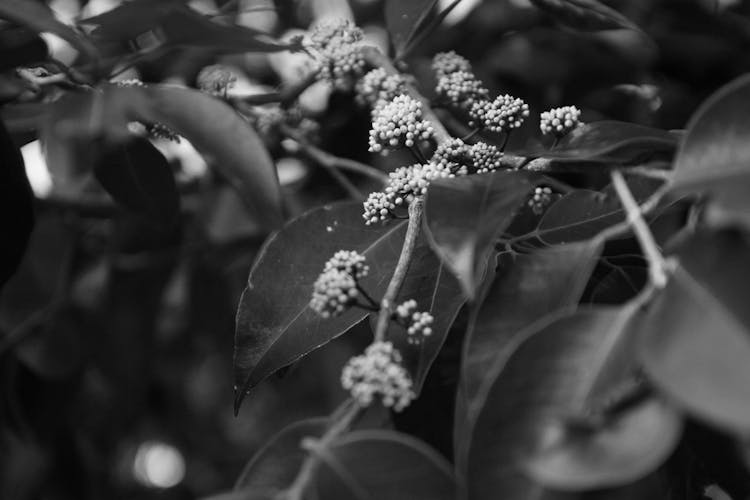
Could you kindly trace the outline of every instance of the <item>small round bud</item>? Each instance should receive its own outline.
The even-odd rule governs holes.
[[[179,135],[171,129],[165,125],[160,123],[150,123],[145,125],[145,127],[148,137],[154,139],[163,139],[171,141],[179,144],[181,140]]]
[[[346,272],[356,280],[363,278],[369,273],[369,267],[365,263],[367,258],[355,251],[339,250],[326,263],[324,267],[324,272],[334,270]]]
[[[486,173],[494,171],[502,167],[503,152],[499,150],[496,146],[482,142],[478,142],[471,146],[471,152],[474,162],[474,168],[477,173]]]
[[[361,52],[363,36],[363,31],[348,20],[339,19],[337,20],[325,21],[312,28],[309,37],[308,49],[315,54],[319,64],[318,74],[321,79],[329,81],[336,88],[342,90],[350,90],[356,81],[364,72],[366,64]]]
[[[529,109],[527,104],[522,100],[506,94],[499,96],[493,101],[489,101],[475,102],[469,111],[471,119],[470,125],[484,128],[491,131],[501,133],[510,131],[521,126],[524,120],[529,114]]]
[[[383,405],[399,412],[406,408],[416,396],[412,389],[413,384],[407,371],[402,365],[402,359],[399,352],[394,348],[391,342],[375,342],[366,349],[364,355],[352,357],[342,371],[341,380],[343,388],[349,391],[354,399],[362,406],[369,406],[375,398],[379,397]]]
[[[472,146],[468,145],[458,138],[453,138],[438,145],[430,161],[431,162],[449,170],[453,175],[458,176],[467,175],[474,164],[474,159],[472,153]]]
[[[389,174],[389,183],[385,190],[385,194],[393,200],[394,205],[401,205],[405,203],[409,203],[415,196],[421,196],[425,194],[431,181],[440,178],[449,178],[455,176],[447,166],[434,163],[418,164],[406,167],[400,167]]]
[[[225,95],[228,90],[236,84],[237,78],[228,67],[220,65],[211,65],[203,68],[199,73],[196,79],[196,86],[202,91],[213,95],[220,96]]]
[[[574,106],[563,106],[565,107],[553,108],[540,114],[540,129],[544,135],[551,134],[559,138],[567,134],[581,124],[579,120],[581,113],[579,109]]]
[[[456,72],[462,71],[471,73],[472,69],[470,62],[465,58],[459,55],[454,51],[437,53],[433,58],[432,68],[438,78]]]
[[[363,204],[364,208],[363,217],[367,225],[386,220],[392,217],[395,206],[390,196],[384,192],[372,192]]]
[[[463,71],[457,71],[443,75],[438,78],[436,89],[437,94],[442,97],[452,105],[461,109],[469,111],[476,102],[482,102],[486,101],[489,95],[489,91],[483,85],[471,72]]]
[[[421,312],[417,311],[417,304],[415,300],[408,300],[396,307],[395,315],[402,320],[406,327],[408,336],[408,342],[412,344],[417,344],[421,342],[422,338],[432,334],[432,324],[434,320],[433,316],[428,312]]]
[[[434,131],[432,127],[422,116],[422,103],[407,95],[403,94],[396,97],[391,101],[376,108],[373,112],[372,127],[369,134],[369,152],[381,152],[401,146],[412,147],[419,141],[428,140],[434,136]]]
[[[406,81],[403,76],[396,74],[389,74],[382,68],[376,68],[365,74],[357,83],[355,89],[357,95],[356,98],[359,103],[368,105],[375,108],[393,100],[396,96],[407,93],[407,86]]]
[[[531,197],[528,202],[528,204],[531,208],[534,214],[541,215],[546,207],[553,201],[553,193],[550,187],[536,187]]]
[[[368,275],[369,268],[365,263],[365,257],[355,251],[339,250],[326,263],[323,271],[319,276],[313,286],[313,292],[310,307],[322,317],[327,318],[339,315],[356,302],[359,292],[356,281]]]
[[[115,85],[119,87],[146,87],[146,84],[139,79],[134,78],[132,79],[127,79],[114,82]]]

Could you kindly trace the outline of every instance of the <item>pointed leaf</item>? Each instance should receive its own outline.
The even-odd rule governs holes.
[[[526,471],[538,482],[552,489],[566,491],[581,491],[620,486],[636,481],[654,470],[666,460],[678,444],[683,428],[681,415],[673,408],[664,402],[656,399],[650,399],[618,416],[602,428],[591,431],[561,431],[537,454],[526,465]]]
[[[94,173],[98,180],[117,202],[143,215],[161,225],[168,227],[174,224],[179,214],[180,199],[172,170],[166,158],[146,139],[136,139],[125,144],[105,149],[95,162]]]
[[[573,28],[582,31],[594,31],[620,29],[640,30],[634,23],[618,12],[596,0],[530,0],[536,7],[552,16],[556,20]]]
[[[385,430],[364,430],[349,433],[337,439],[326,449],[319,452],[325,466],[320,469],[316,478],[318,498],[339,499],[439,500],[453,500],[455,496],[455,484],[450,464],[440,455],[424,443],[408,435]]]
[[[514,346],[505,351],[509,354],[497,360],[488,372],[480,394],[481,402],[477,414],[471,419],[475,422],[465,471],[469,499],[500,498],[527,499],[538,498],[546,489],[523,473],[523,466],[543,442],[550,425],[559,424],[565,417],[582,414],[590,403],[589,399],[598,392],[602,379],[612,379],[614,370],[620,371],[632,357],[630,323],[637,309],[632,303],[618,308],[602,308],[583,310],[571,315],[546,317],[514,340]]]
[[[488,259],[496,238],[508,227],[520,206],[533,189],[538,176],[525,172],[496,171],[488,174],[441,180],[431,183],[425,202],[425,221],[428,236],[436,252],[458,279],[467,298],[473,298],[478,284],[485,272]]]
[[[680,263],[663,292],[654,300],[648,320],[644,324],[640,337],[640,358],[648,374],[657,385],[684,408],[696,416],[732,431],[746,433],[750,431],[750,373],[750,310],[747,306],[747,297],[750,292],[747,279],[750,274],[750,247],[740,235],[730,232],[713,232],[706,231],[696,235],[684,244],[678,253]]]

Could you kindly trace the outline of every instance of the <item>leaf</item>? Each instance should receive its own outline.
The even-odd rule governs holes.
[[[530,0],[536,7],[552,16],[556,20],[580,31],[596,31],[616,29],[625,29],[641,31],[634,23],[618,12],[596,0]]]
[[[442,500],[453,500],[455,496],[455,484],[450,464],[426,444],[408,435],[386,430],[362,430],[349,433],[337,439],[327,448],[318,452],[323,464],[316,478],[318,498],[337,499]]]
[[[485,272],[488,259],[496,238],[508,227],[520,206],[534,188],[537,177],[529,173],[498,171],[490,174],[434,181],[429,187],[425,203],[425,225],[428,237],[434,249],[449,269],[458,279],[467,298],[474,299],[477,285]]]
[[[117,202],[163,226],[172,226],[178,218],[180,207],[180,201],[174,176],[166,158],[146,139],[137,139],[119,146],[105,149],[97,159],[94,168],[95,177]]]
[[[335,318],[322,320],[309,306],[314,282],[322,271],[325,262],[339,249],[358,251],[366,256],[371,272],[360,284],[373,297],[382,296],[398,259],[407,224],[401,221],[382,226],[367,226],[362,221],[360,203],[349,202],[330,205],[308,212],[290,222],[267,240],[255,261],[239,305],[235,337],[234,364],[236,392],[235,406],[238,408],[247,391],[272,373],[342,334],[365,317],[367,312],[360,309],[352,309]]]
[[[50,9],[44,4],[26,0],[0,0],[0,17],[25,26],[37,32],[46,32],[54,34],[69,42],[70,44],[95,62],[99,61],[99,53],[95,46],[85,38],[76,33],[73,29],[57,20]]]
[[[465,470],[469,499],[499,498],[527,499],[539,498],[546,489],[523,474],[523,467],[545,441],[551,425],[557,425],[568,416],[584,414],[594,396],[599,396],[603,382],[617,377],[623,369],[632,367],[632,334],[630,324],[637,311],[637,304],[631,303],[622,307],[584,309],[573,314],[548,316],[514,339],[513,346],[506,349],[506,355],[498,358],[488,372],[480,394],[479,410],[471,420],[475,422]]]
[[[657,399],[649,399],[607,423],[604,427],[590,432],[562,431],[526,464],[526,471],[538,482],[552,489],[564,491],[581,491],[626,485],[642,478],[654,470],[668,458],[679,442],[683,428],[681,415],[669,405]]]
[[[325,431],[329,423],[329,418],[313,418],[296,422],[286,427],[277,434],[257,452],[244,468],[234,487],[234,491],[240,491],[244,492],[262,490],[278,492],[286,488],[292,483],[308,453],[301,446],[302,440],[307,437],[320,437]]]
[[[639,356],[648,375],[657,386],[688,411],[698,417],[728,430],[743,433],[750,431],[750,367],[747,362],[750,357],[750,313],[746,301],[749,291],[747,277],[750,276],[750,249],[743,237],[736,233],[703,231],[690,238],[678,252],[679,264],[665,289],[653,302],[648,319],[640,333]]]
[[[741,227],[748,231],[750,230],[750,202],[748,202],[748,192],[750,192],[750,177],[746,180],[739,180],[731,185],[724,186],[717,192],[711,195],[707,206],[705,210],[704,219],[707,225],[717,228],[721,228],[737,226]]]
[[[34,224],[33,201],[33,195],[27,178],[23,159],[19,150],[13,142],[2,120],[0,120],[0,232],[2,236],[2,244],[0,244],[0,291],[9,278],[14,274],[22,259]]]
[[[0,28],[0,72],[4,72],[19,66],[26,65],[30,65],[47,59],[48,55],[48,48],[45,42],[35,32],[23,27],[10,25],[7,25]]]
[[[610,168],[626,165],[638,164],[647,159],[660,156],[670,159],[676,149],[679,137],[675,134],[663,130],[626,122],[610,121],[598,121],[581,125],[562,138],[554,148],[545,151],[540,149],[532,154],[554,160],[553,166],[568,171],[577,165],[584,170],[595,166]]]
[[[397,55],[404,51],[409,40],[413,38],[421,27],[436,4],[438,0],[386,0],[385,7],[385,14],[386,26],[391,36],[393,46]]]
[[[541,249],[529,254],[516,254],[504,253],[499,256],[495,278],[479,305],[472,311],[464,345],[460,383],[457,403],[454,434],[457,462],[464,460],[471,432],[470,412],[474,412],[482,383],[496,360],[504,358],[517,336],[524,334],[525,329],[547,315],[574,307],[580,299],[601,251],[602,243],[590,240],[546,249]]]

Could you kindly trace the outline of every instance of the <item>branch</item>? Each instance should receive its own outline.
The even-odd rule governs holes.
[[[658,247],[650,230],[642,215],[641,208],[634,198],[622,174],[619,170],[612,170],[611,175],[613,186],[628,216],[628,222],[631,226],[649,264],[649,271],[651,281],[656,288],[663,288],[667,282],[667,274],[668,266]]]
[[[413,200],[409,206],[409,218],[407,230],[399,259],[388,287],[381,301],[381,305],[374,334],[374,341],[376,342],[384,340],[393,309],[394,303],[402,285],[409,267],[420,230],[422,220],[423,206],[423,200],[420,196]]]

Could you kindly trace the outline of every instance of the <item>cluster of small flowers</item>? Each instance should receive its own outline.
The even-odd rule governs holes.
[[[434,135],[434,131],[430,123],[422,118],[422,103],[407,95],[403,94],[396,97],[391,101],[376,108],[373,113],[372,126],[369,135],[369,152],[379,152],[400,146],[412,147],[420,140],[428,140]]]
[[[198,88],[204,92],[217,96],[223,96],[237,82],[237,77],[233,74],[231,70],[224,66],[220,65],[210,65],[205,67],[201,70],[196,78],[196,84]]]
[[[366,73],[357,83],[355,88],[356,94],[356,100],[361,104],[366,105],[370,105],[373,109],[379,106],[391,101],[399,95],[407,93],[407,83],[404,77],[398,74],[389,74],[382,68],[376,68]]]
[[[458,138],[453,138],[438,145],[431,159],[431,162],[440,165],[448,170],[456,176],[462,176],[469,174],[469,168],[474,166],[474,158],[472,152],[472,146],[467,144],[462,140]]]
[[[165,125],[160,123],[149,123],[144,125],[148,136],[153,139],[163,139],[171,141],[179,144],[181,140],[179,135],[171,129]]]
[[[119,87],[146,87],[146,84],[139,79],[134,78],[132,79],[127,79],[114,82],[115,85]]]
[[[412,344],[418,344],[423,338],[432,334],[432,330],[431,326],[434,320],[433,316],[428,312],[421,312],[417,311],[417,305],[416,301],[412,299],[407,301],[396,307],[395,315],[407,323],[408,342]]]
[[[470,126],[479,126],[494,132],[507,132],[512,130],[521,126],[524,120],[529,114],[529,107],[522,99],[513,97],[507,94],[499,96],[493,101],[475,102],[469,111],[470,116],[472,120]]]
[[[400,353],[394,348],[391,342],[375,342],[366,349],[364,354],[351,358],[343,370],[341,376],[342,386],[351,393],[352,397],[362,406],[369,406],[378,395],[383,405],[399,412],[406,408],[416,396],[413,391],[411,378],[401,363]]]
[[[387,220],[393,216],[393,210],[396,208],[391,196],[383,192],[378,191],[370,193],[364,204],[364,210],[363,217],[365,220],[366,225],[368,225]]]
[[[258,106],[254,108],[254,120],[255,128],[264,136],[268,138],[275,138],[278,131],[278,127],[283,124],[287,124],[293,127],[305,137],[312,141],[316,141],[319,130],[319,125],[316,121],[306,117],[300,109],[296,107],[285,109],[277,105],[271,106]]]
[[[416,164],[404,167],[400,167],[393,172],[389,173],[389,183],[385,190],[385,194],[390,197],[395,205],[400,205],[406,202],[410,202],[414,197],[424,195],[427,191],[429,185],[434,179],[455,177],[447,166],[429,162],[426,164]]]
[[[567,134],[581,124],[579,120],[581,112],[576,106],[565,106],[564,107],[554,108],[541,113],[540,120],[540,129],[544,135],[551,134],[559,138]]]
[[[313,50],[318,57],[319,61],[318,74],[321,79],[329,80],[335,88],[343,90],[350,90],[356,81],[364,72],[366,64],[361,52],[363,36],[363,31],[348,20],[340,19],[321,22],[311,30],[309,37],[309,48]]]
[[[489,90],[483,86],[482,82],[478,79],[469,71],[456,71],[438,77],[436,91],[439,96],[443,97],[452,105],[465,110],[471,110],[475,104],[487,101],[489,94]]]
[[[437,53],[433,58],[431,66],[438,78],[453,73],[461,71],[466,72],[472,72],[472,68],[470,62],[465,58],[459,55],[454,51]]]
[[[503,153],[500,149],[493,145],[480,141],[471,146],[471,152],[474,163],[474,170],[479,174],[491,172],[501,168],[502,164]]]
[[[318,313],[321,317],[326,318],[337,316],[343,312],[355,302],[360,293],[357,287],[357,280],[367,275],[369,268],[364,263],[366,258],[355,251],[338,251],[326,264],[322,272],[314,283],[310,307]]]
[[[552,200],[552,192],[551,188],[547,187],[536,187],[533,194],[529,200],[528,203],[529,206],[535,214],[539,215],[543,212],[545,208]]]

